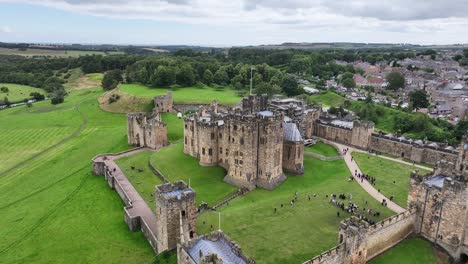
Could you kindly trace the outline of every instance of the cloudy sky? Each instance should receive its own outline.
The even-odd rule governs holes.
[[[221,46],[271,44],[287,42],[358,42],[381,43],[446,44],[468,43],[468,0],[132,0],[0,0],[0,41],[13,42],[145,44],[167,44],[212,45]]]

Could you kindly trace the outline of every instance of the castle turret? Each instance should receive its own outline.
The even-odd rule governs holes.
[[[297,127],[295,123],[285,123],[284,126],[283,149],[283,162],[282,166],[284,171],[293,174],[300,175],[304,173],[303,161],[304,157],[304,142]]]
[[[156,218],[158,245],[157,247],[160,252],[167,250],[171,250],[177,247],[177,244],[181,242],[181,237],[186,238],[183,240],[187,241],[194,237],[195,233],[196,210],[195,196],[195,192],[191,189],[182,181],[178,181],[173,184],[170,183],[156,186],[155,196],[156,200]]]

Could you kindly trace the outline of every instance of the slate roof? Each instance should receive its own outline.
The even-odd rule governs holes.
[[[424,181],[424,183],[430,187],[435,186],[441,188],[442,188],[444,184],[444,180],[449,177],[447,176],[442,175],[438,175]]]
[[[284,123],[284,130],[283,137],[285,141],[289,141],[294,142],[302,141],[302,138],[298,129],[295,123]]]
[[[222,260],[224,264],[245,264],[246,262],[241,258],[236,255],[225,239],[221,237],[217,241],[213,241],[205,239],[201,239],[196,242],[188,251],[189,254],[192,258],[197,264],[200,262],[200,250],[204,256],[214,253],[218,255]]]

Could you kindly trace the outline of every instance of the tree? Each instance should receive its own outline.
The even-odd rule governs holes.
[[[190,64],[184,64],[178,68],[176,76],[176,80],[177,84],[184,86],[193,86],[195,83],[195,74],[194,70]]]
[[[156,87],[160,86],[161,87],[167,87],[174,84],[176,79],[176,73],[174,68],[169,66],[159,66],[157,69],[155,74],[153,75],[151,83],[152,83],[152,86]]]
[[[414,109],[416,109],[427,108],[429,105],[430,104],[428,99],[427,92],[423,90],[417,90],[415,91],[414,91],[409,94],[410,100],[411,103]]]
[[[122,74],[123,73],[119,70],[112,70],[105,73],[102,81],[101,84],[104,90],[111,90],[117,87],[119,83],[123,81]]]
[[[3,86],[3,87],[0,88],[0,91],[3,93],[8,93],[9,91],[8,87]]]
[[[230,81],[229,77],[226,71],[223,67],[221,67],[215,72],[214,77],[214,82],[219,85],[227,85]]]
[[[31,94],[30,92],[30,96],[33,97],[31,98],[37,101],[41,101],[45,99],[45,96],[44,95],[37,92],[32,92]]]
[[[214,77],[212,72],[208,69],[206,69],[203,74],[203,83],[209,86],[210,85],[213,83]]]
[[[51,95],[51,104],[56,105],[64,102],[65,90],[63,89],[58,89],[60,90],[55,90]]]
[[[294,96],[300,94],[300,90],[298,89],[298,85],[296,80],[294,77],[294,76],[289,75],[283,79],[282,86],[282,91],[288,96]]]
[[[404,88],[405,83],[405,79],[403,75],[401,73],[397,72],[391,72],[393,73],[389,73],[386,77],[388,84],[387,88],[391,90],[397,90],[400,88]]]
[[[342,85],[347,88],[355,88],[356,86],[356,85],[355,81],[351,78],[346,78],[341,81]]]
[[[265,94],[269,96],[270,97],[275,94],[277,94],[281,92],[281,88],[279,86],[275,85],[271,85],[268,83],[262,82],[258,84],[257,84],[254,91],[255,94],[260,95]]]

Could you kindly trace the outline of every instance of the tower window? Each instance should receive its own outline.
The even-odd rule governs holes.
[[[205,148],[202,148],[202,155],[205,155]]]

